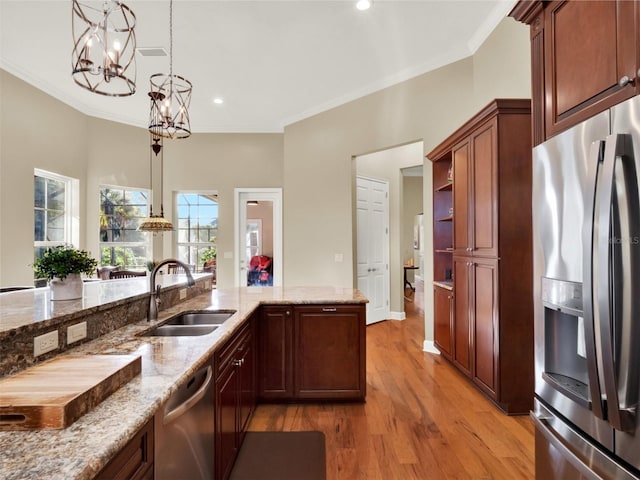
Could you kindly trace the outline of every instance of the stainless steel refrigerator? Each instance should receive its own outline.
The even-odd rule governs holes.
[[[532,415],[536,428],[536,479],[640,479],[640,473],[640,211],[640,97],[635,97],[590,119],[534,148],[533,183],[535,360],[535,400]]]

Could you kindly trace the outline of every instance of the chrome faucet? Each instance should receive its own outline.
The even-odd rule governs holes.
[[[180,265],[186,273],[187,279],[187,285],[190,287],[196,284],[191,272],[189,266],[179,260],[173,259],[166,259],[159,262],[152,271],[150,277],[150,300],[147,321],[157,320],[158,314],[158,307],[160,303],[160,299],[159,295],[161,290],[161,285],[156,285],[156,276],[161,267],[165,265],[174,263]]]

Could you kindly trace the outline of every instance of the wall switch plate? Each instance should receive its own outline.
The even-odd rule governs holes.
[[[73,343],[83,339],[87,337],[87,322],[82,322],[71,326],[67,327],[67,344]]]
[[[58,330],[53,331],[48,333],[34,338],[34,357],[38,356],[58,348]]]
[[[223,258],[225,259],[229,259],[233,258],[233,252],[227,251],[225,253],[224,251]]]
[[[343,262],[344,258],[343,254],[341,253],[335,253],[334,256],[334,260],[336,263],[340,263]]]
[[[211,282],[208,278],[205,282],[205,289],[210,289],[211,287]]]
[[[187,295],[187,290],[184,288],[179,290],[179,296],[180,300],[182,300],[186,299]]]

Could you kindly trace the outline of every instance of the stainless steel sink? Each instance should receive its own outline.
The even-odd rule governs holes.
[[[217,329],[219,325],[173,325],[165,324],[156,327],[140,335],[143,336],[199,336],[208,334]]]
[[[165,325],[186,325],[190,326],[195,325],[220,325],[236,313],[236,310],[219,310],[215,311],[207,311],[187,312],[183,312],[173,317],[168,321],[163,324]]]

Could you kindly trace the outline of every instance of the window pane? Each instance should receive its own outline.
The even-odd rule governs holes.
[[[56,212],[50,211],[47,218],[47,233],[46,240],[56,242],[65,242],[65,231],[64,227],[65,223],[65,218],[63,212]]]
[[[188,263],[197,265],[197,271],[201,270],[203,266],[203,261],[200,254],[214,245],[217,232],[218,213],[217,196],[210,194],[183,193],[177,195],[177,219],[173,219],[178,228],[176,237],[177,243],[177,253],[180,259]]]
[[[37,242],[45,240],[45,227],[44,229],[45,221],[45,212],[42,210],[34,210],[34,240]]]
[[[45,208],[46,204],[45,199],[46,192],[45,187],[45,180],[43,177],[35,176],[34,179],[34,206],[37,208]]]
[[[64,210],[65,206],[65,184],[59,181],[51,179],[47,179],[47,208],[57,210]]]
[[[139,269],[146,269],[146,263],[151,260],[151,234],[137,230],[141,222],[148,214],[147,200],[149,195],[147,191],[134,190],[123,188],[104,187],[100,188],[100,221],[101,265],[117,265],[124,268]]]

